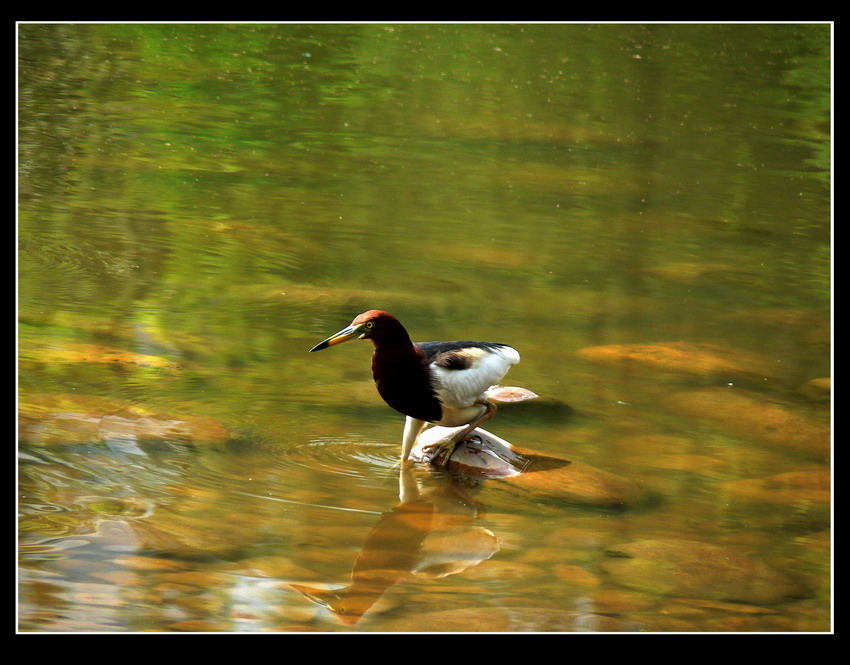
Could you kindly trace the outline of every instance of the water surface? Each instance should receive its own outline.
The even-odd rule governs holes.
[[[452,630],[821,631],[830,629],[830,453],[811,432],[830,425],[830,25],[19,25],[19,626],[22,631],[381,631]],[[487,429],[524,448],[588,464],[641,484],[653,498],[644,506],[619,511],[565,503],[550,492],[522,492],[502,481],[471,483],[420,467],[401,479],[396,465],[403,419],[380,401],[369,376],[369,346],[359,342],[308,355],[307,349],[371,307],[392,311],[417,339],[478,339],[511,343],[523,356],[505,382],[533,389],[541,399],[505,408]],[[799,582],[804,592],[780,600],[708,598],[705,591],[631,585],[607,565],[620,544],[648,540],[700,542],[729,548]],[[355,588],[362,616],[335,615],[289,585],[345,589],[376,552],[395,552],[376,585]],[[582,354],[583,348],[682,343],[683,356],[652,363]],[[719,390],[751,400],[738,419],[698,397]],[[731,360],[729,367],[705,366],[699,352],[709,348]]]

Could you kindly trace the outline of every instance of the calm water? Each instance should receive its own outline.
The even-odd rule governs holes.
[[[830,455],[821,438],[830,421],[830,25],[20,25],[19,30],[19,628],[24,631],[827,631],[831,624]],[[397,462],[403,418],[382,403],[371,384],[368,344],[354,343],[309,355],[308,348],[371,307],[393,311],[416,339],[480,339],[511,343],[523,354],[505,382],[535,390],[542,399],[504,408],[488,429],[524,448],[584,463],[642,485],[651,499],[621,511],[563,500],[557,488],[520,490],[506,481],[473,482],[417,467],[400,476]],[[610,567],[624,544],[660,540],[727,548],[800,585],[789,597],[712,595],[715,582],[696,571],[688,589]],[[587,348],[645,344],[643,359],[593,355]],[[290,584],[337,590],[335,615]],[[691,399],[721,391],[748,406]],[[704,352],[731,360],[727,366],[706,365]]]

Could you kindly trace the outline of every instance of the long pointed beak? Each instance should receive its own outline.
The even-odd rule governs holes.
[[[360,336],[363,332],[362,325],[350,325],[324,340],[310,349],[310,352],[315,352]]]

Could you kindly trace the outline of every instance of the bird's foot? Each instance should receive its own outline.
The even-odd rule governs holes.
[[[455,437],[451,437],[422,447],[422,454],[432,465],[442,468],[446,466],[458,442]]]

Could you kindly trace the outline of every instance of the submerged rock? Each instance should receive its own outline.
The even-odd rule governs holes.
[[[827,459],[830,449],[830,427],[828,423],[816,420],[781,405],[767,401],[765,397],[751,392],[727,388],[718,388],[674,394],[669,400],[669,404],[674,410],[699,419],[709,421],[727,431],[743,438],[762,442],[798,452],[806,453],[819,459]]]
[[[831,485],[829,469],[797,471],[777,474],[763,478],[743,479],[724,483],[719,487],[738,499],[754,503],[775,504],[802,509],[813,505],[824,507],[829,505],[831,498]]]
[[[689,374],[706,377],[719,377],[726,380],[738,377],[773,378],[777,377],[777,366],[775,361],[756,353],[709,344],[679,341],[647,344],[625,344],[588,347],[578,351],[577,355],[590,361],[611,365],[640,367],[651,370]]]
[[[105,547],[127,554],[142,552],[181,557],[215,556],[225,558],[234,556],[235,552],[256,542],[262,530],[260,518],[247,518],[243,513],[228,513],[221,511],[214,514],[195,511],[191,505],[185,502],[173,510],[158,505],[145,517],[102,520],[98,525],[98,536]]]
[[[132,351],[95,344],[76,342],[68,342],[58,346],[36,346],[28,349],[26,354],[22,358],[39,362],[52,363],[87,363],[141,367],[176,371],[180,369],[179,364],[164,357],[138,353]]]
[[[752,283],[759,275],[736,264],[727,264],[696,262],[670,262],[646,268],[646,272],[673,282],[686,284],[727,282],[728,283]]]
[[[20,437],[22,442],[44,444],[80,443],[106,441],[172,440],[190,441],[223,442],[233,437],[221,423],[213,419],[181,414],[164,414],[155,412],[138,405],[118,400],[77,394],[40,394],[22,397],[19,412]]]
[[[799,390],[800,394],[813,401],[826,402],[831,399],[831,378],[825,377],[810,380],[801,386]]]
[[[755,604],[773,604],[808,595],[808,591],[804,585],[790,576],[731,549],[697,541],[669,539],[639,541],[608,547],[606,552],[611,557],[601,564],[603,570],[613,577],[616,582],[625,587],[653,594],[722,601],[733,601]]]
[[[541,608],[513,607],[494,607],[480,608],[470,607],[424,613],[393,620],[381,625],[382,630],[397,632],[601,632],[627,631],[632,628],[631,624],[618,618],[603,616],[586,612]]]
[[[580,505],[613,508],[635,507],[647,498],[643,488],[631,480],[581,462],[540,454],[530,450],[519,448],[485,430],[478,428],[454,449],[446,469],[469,476],[501,479],[532,494]],[[411,459],[425,461],[422,448],[449,436],[460,428],[435,427],[424,430],[411,453]]]

